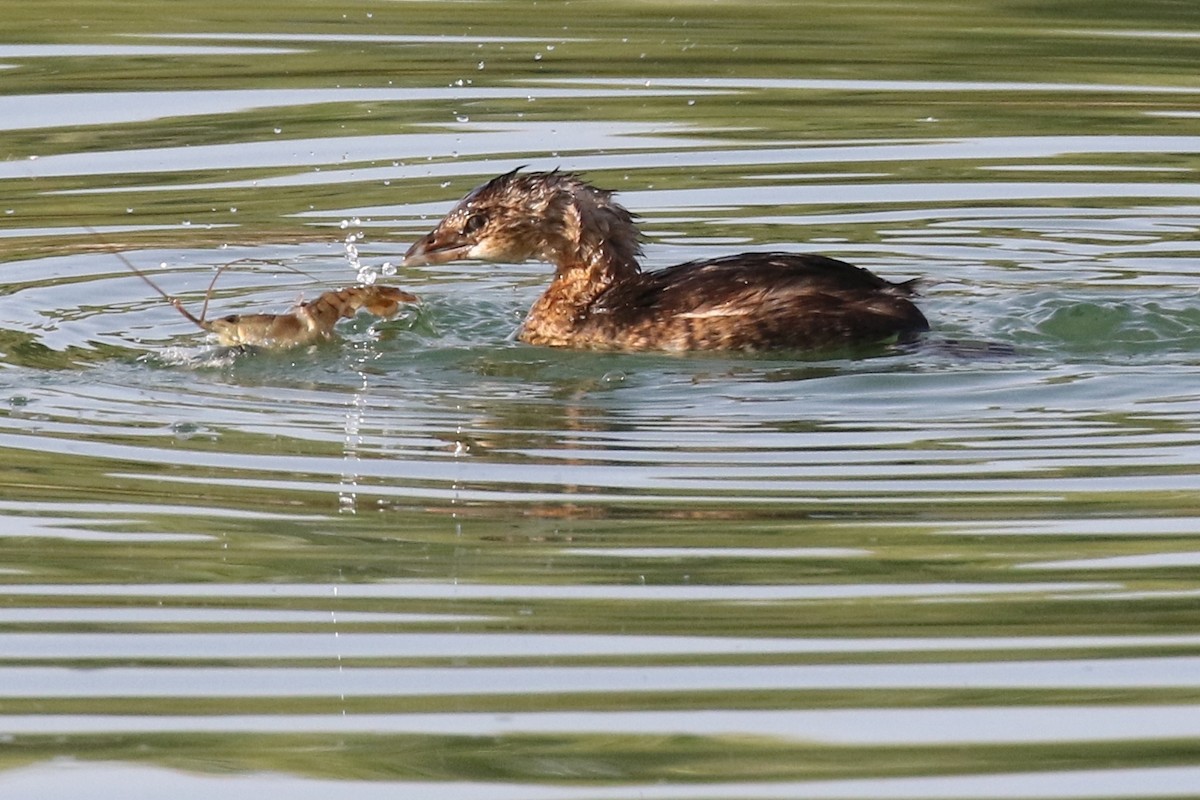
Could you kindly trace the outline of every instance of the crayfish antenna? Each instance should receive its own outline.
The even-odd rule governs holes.
[[[201,316],[197,317],[185,308],[180,300],[168,294],[145,273],[136,266],[120,252],[112,251],[113,255],[125,265],[128,269],[145,282],[158,294],[186,318],[203,330],[208,331],[209,327],[205,320],[209,296],[212,290],[212,284],[209,286]]]

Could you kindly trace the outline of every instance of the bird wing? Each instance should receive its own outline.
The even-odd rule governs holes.
[[[636,279],[621,282],[599,297],[591,313],[619,313],[624,309],[646,311],[652,307],[660,314],[696,319],[756,315],[811,300],[807,305],[818,308],[832,308],[873,295],[903,297],[913,293],[913,282],[894,284],[866,270],[838,260],[817,255],[782,253],[745,253],[713,260],[688,262],[657,271],[639,274]]]

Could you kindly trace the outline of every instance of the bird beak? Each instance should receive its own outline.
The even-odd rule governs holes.
[[[404,263],[405,267],[440,264],[468,257],[474,243],[464,242],[460,236],[454,233],[445,234],[439,226],[412,245],[406,253]]]

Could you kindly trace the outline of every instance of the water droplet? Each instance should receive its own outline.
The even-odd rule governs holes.
[[[282,133],[282,128],[278,127],[274,127],[276,128],[273,128],[273,132],[278,135]]]
[[[687,105],[690,106],[694,106],[697,102],[693,99],[687,101]]]
[[[171,429],[177,439],[186,440],[191,438],[202,429],[196,423],[188,422],[179,422],[172,424]]]
[[[480,70],[484,70],[485,68],[485,63],[484,61],[480,61],[477,65],[477,69]]]
[[[460,123],[464,123],[469,122],[469,116],[465,115],[458,115],[455,120]]]
[[[534,56],[534,60],[537,61],[541,61],[543,57],[541,53],[535,53]]]
[[[396,275],[397,269],[395,265],[388,261],[384,261],[380,268],[380,272],[385,276],[390,277]]]

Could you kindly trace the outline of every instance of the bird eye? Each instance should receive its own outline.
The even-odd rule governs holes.
[[[462,233],[465,235],[473,234],[482,228],[487,223],[487,216],[479,211],[470,215],[463,224]]]

